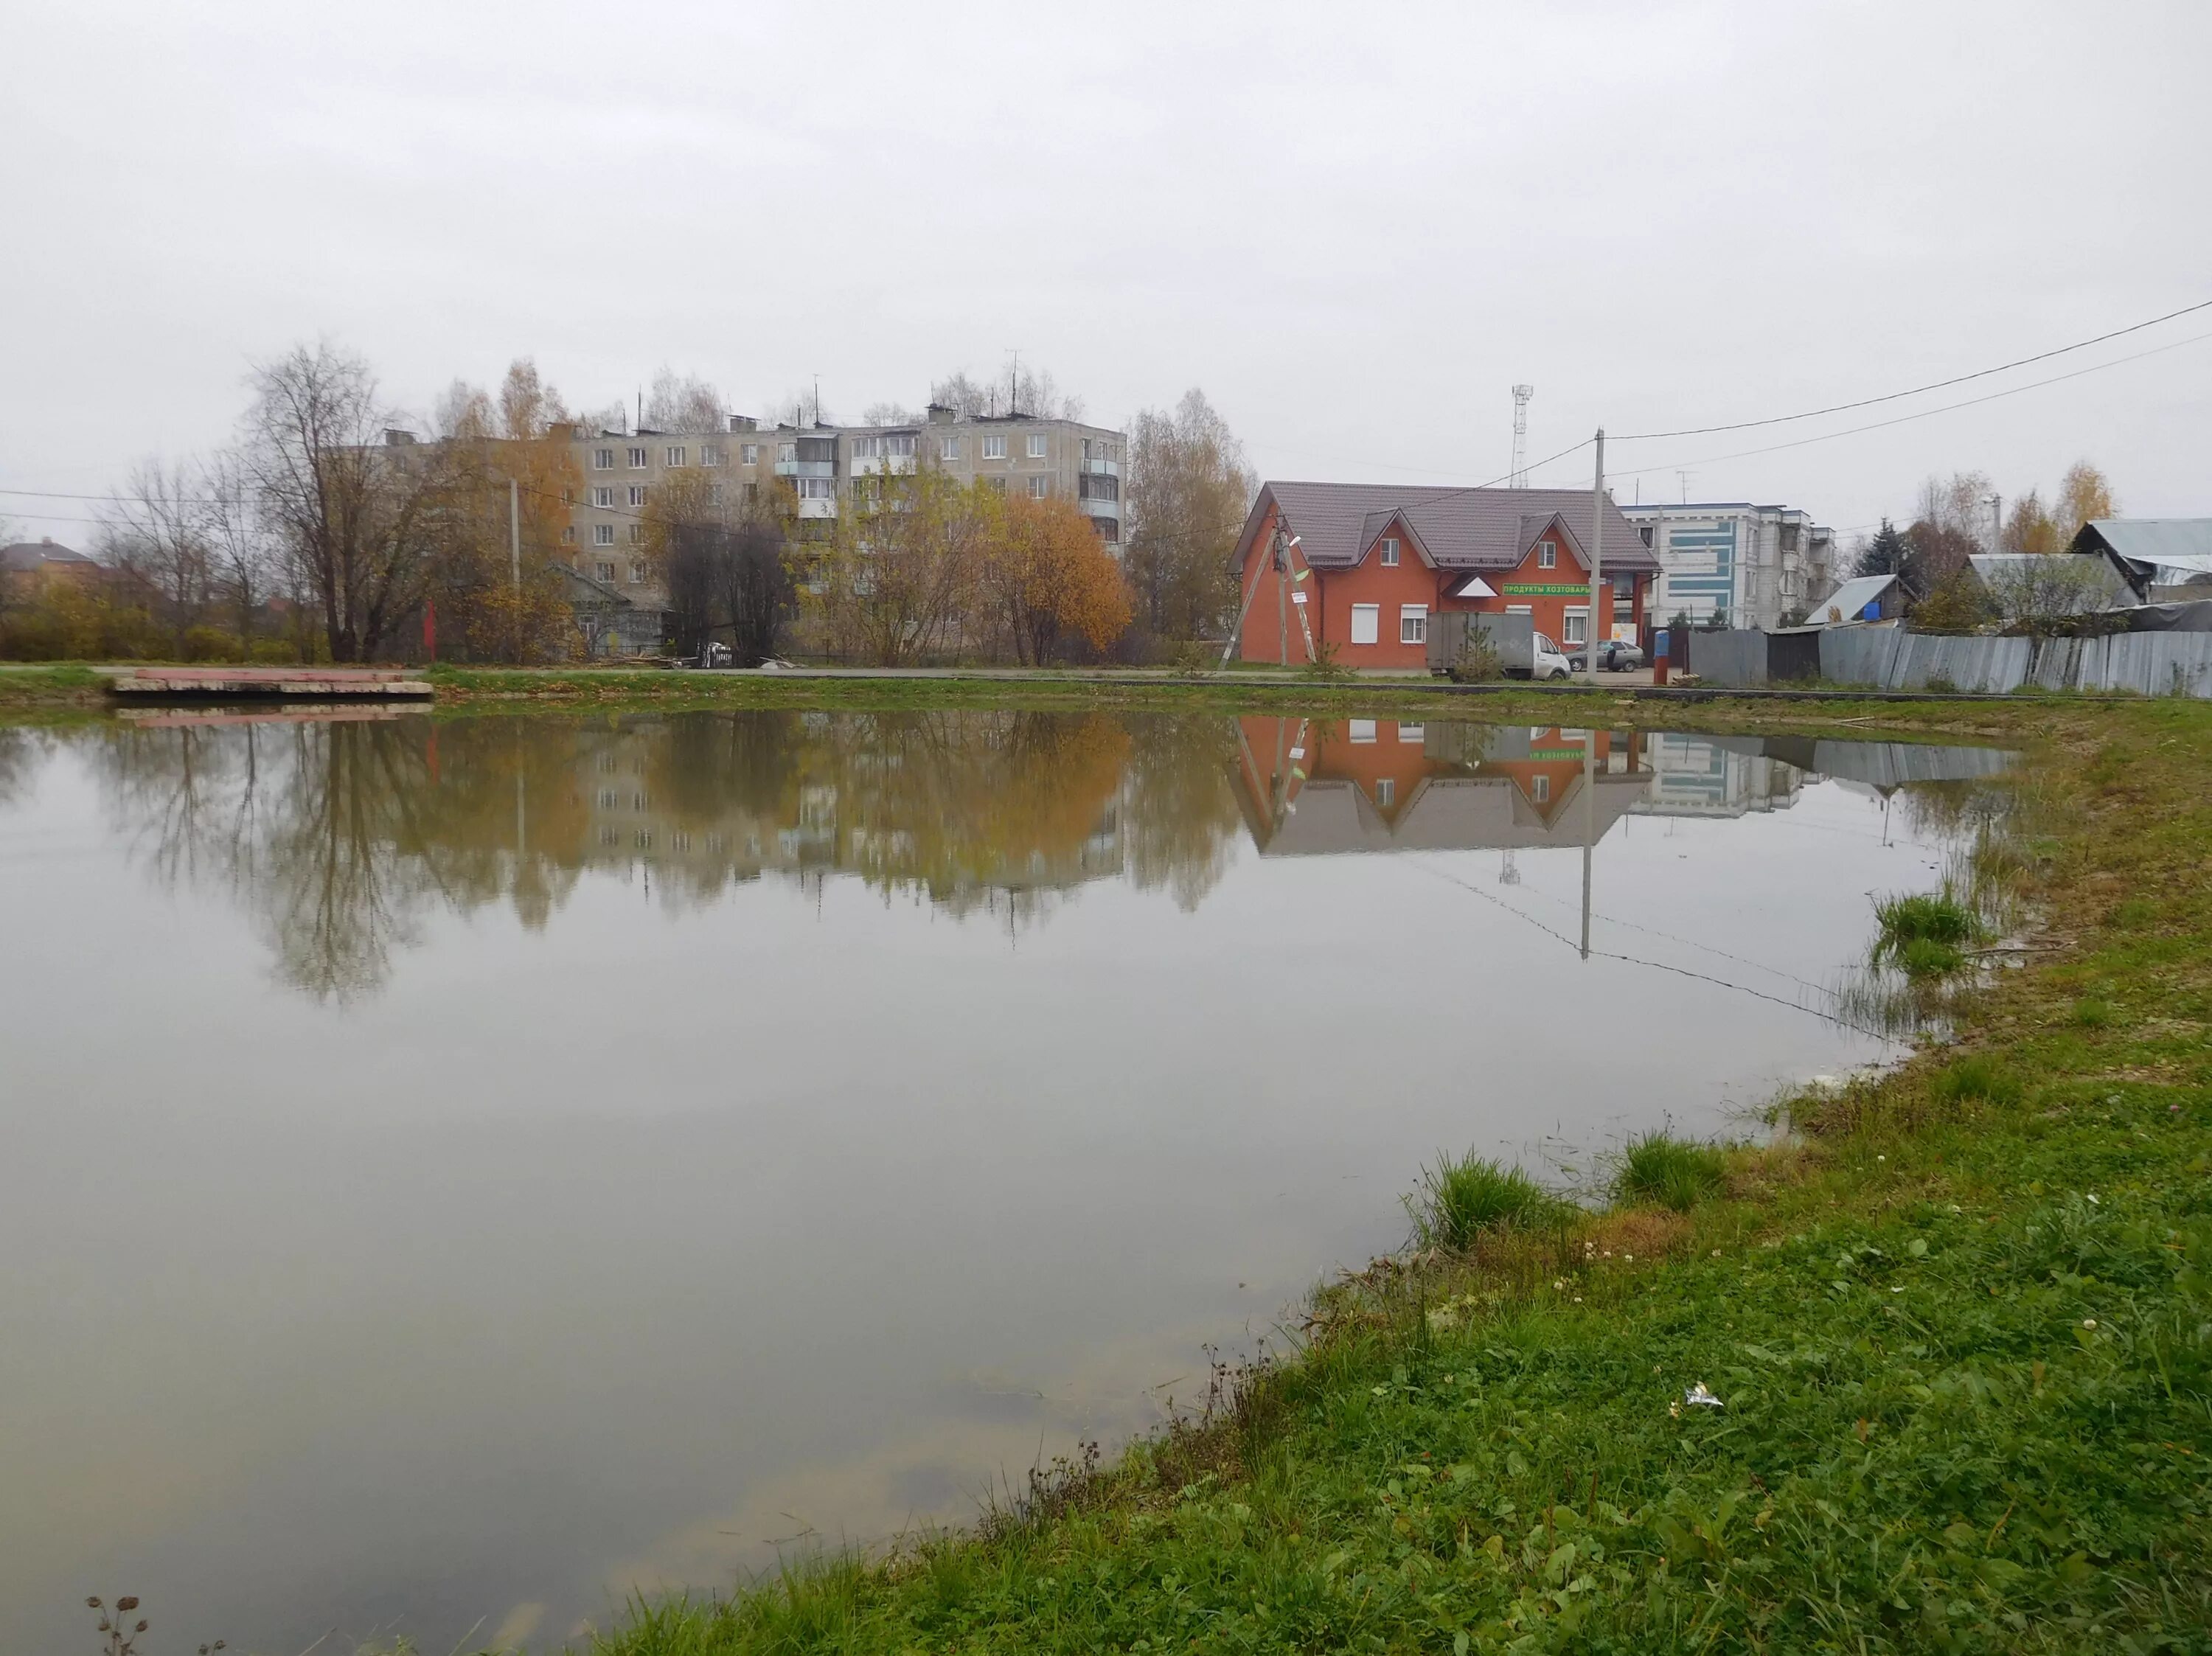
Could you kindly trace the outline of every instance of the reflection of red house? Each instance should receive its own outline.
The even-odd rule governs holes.
[[[1580,844],[1585,833],[1599,838],[1645,792],[1651,777],[1638,734],[1385,719],[1322,719],[1249,716],[1239,719],[1237,794],[1256,845],[1266,854],[1399,849],[1504,849]],[[1593,743],[1591,810],[1583,810],[1585,746]]]
[[[1582,641],[1588,619],[1592,496],[1589,490],[1419,488],[1397,485],[1271,482],[1264,486],[1247,520],[1236,555],[1243,594],[1250,597],[1240,645],[1243,660],[1304,662],[1308,657],[1297,612],[1304,610],[1317,646],[1333,646],[1337,661],[1346,667],[1407,670],[1425,666],[1426,617],[1441,610],[1528,611],[1536,629],[1564,645]],[[1598,632],[1641,634],[1657,562],[1637,530],[1608,502],[1599,556],[1613,610]],[[1287,575],[1273,567],[1278,527],[1283,531]]]

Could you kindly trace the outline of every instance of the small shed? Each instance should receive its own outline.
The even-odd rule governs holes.
[[[2191,519],[2094,519],[2083,525],[2069,549],[2075,554],[2105,557],[2128,584],[2138,601],[2149,598],[2153,586],[2183,585],[2202,576],[2212,576],[2212,518]]]
[[[1902,611],[1902,595],[1894,573],[1856,576],[1844,582],[1834,592],[1812,604],[1804,625],[1813,628],[1863,621],[1893,620]]]

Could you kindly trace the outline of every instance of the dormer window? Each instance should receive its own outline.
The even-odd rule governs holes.
[[[1381,543],[1381,562],[1383,567],[1398,567],[1401,560],[1400,542],[1397,537],[1384,537]]]
[[[1556,567],[1557,557],[1555,543],[1550,540],[1545,540],[1539,544],[1539,568],[1550,569]]]

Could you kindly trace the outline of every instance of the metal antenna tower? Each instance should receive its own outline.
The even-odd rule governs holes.
[[[1511,388],[1514,403],[1513,428],[1510,487],[1518,489],[1528,487],[1526,454],[1527,406],[1534,394],[1534,385],[1526,384],[1516,384]]]

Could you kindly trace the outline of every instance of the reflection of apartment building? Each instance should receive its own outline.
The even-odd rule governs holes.
[[[641,604],[663,602],[645,558],[643,509],[655,489],[674,476],[701,478],[733,504],[781,478],[791,486],[801,522],[834,519],[856,489],[871,489],[879,478],[933,466],[963,483],[975,482],[1034,498],[1060,497],[1073,500],[1116,554],[1122,538],[1123,434],[1073,421],[1018,416],[966,417],[934,405],[922,422],[884,427],[767,426],[747,416],[732,416],[720,432],[574,434],[571,442],[583,483],[566,536],[574,567],[586,576],[635,594]]]
[[[1737,817],[1749,813],[1785,810],[1796,803],[1806,773],[1779,759],[1690,736],[1657,732],[1646,739],[1652,781],[1646,797],[1630,808],[1635,814],[1663,816]]]
[[[1679,613],[1700,624],[1718,615],[1736,627],[1776,627],[1789,611],[1808,609],[1833,588],[1833,533],[1796,508],[1753,504],[1700,502],[1678,505],[1638,504],[1620,508],[1657,559],[1662,571],[1651,604],[1653,620],[1660,625]]]
[[[629,868],[663,883],[671,899],[774,876],[793,879],[854,876],[879,889],[927,892],[935,904],[957,914],[992,905],[994,896],[1037,896],[1121,874],[1125,861],[1122,801],[1118,788],[1104,792],[1087,834],[1050,845],[999,842],[940,814],[943,801],[926,792],[909,799],[881,784],[902,767],[902,755],[856,746],[830,714],[807,713],[789,777],[763,788],[689,786],[682,804],[672,797],[677,761],[667,727],[647,722],[583,732],[579,740],[576,784],[585,808],[581,861],[588,866]]]

